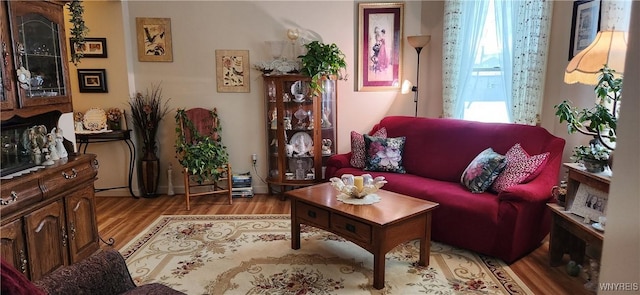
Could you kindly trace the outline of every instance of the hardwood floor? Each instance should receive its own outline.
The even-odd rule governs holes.
[[[131,240],[157,218],[161,215],[200,215],[223,214],[290,214],[290,204],[288,200],[282,200],[279,196],[263,195],[257,195],[252,198],[234,198],[232,205],[228,205],[224,197],[217,196],[204,196],[191,199],[191,211],[186,211],[184,195],[168,196],[164,195],[151,199],[139,199],[120,197],[96,197],[96,205],[97,217],[100,236],[104,239],[115,238],[114,248],[119,249]],[[511,269],[520,277],[535,294],[596,294],[583,289],[584,280],[577,277],[572,277],[567,274],[564,266],[551,268],[548,264],[548,242],[544,244],[529,255],[510,265]],[[103,247],[109,247],[102,243]]]

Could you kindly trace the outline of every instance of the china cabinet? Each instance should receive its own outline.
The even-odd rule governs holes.
[[[266,119],[268,177],[267,181],[270,194],[274,185],[283,188],[310,185],[324,180],[324,169],[327,159],[335,153],[337,145],[336,105],[337,93],[335,79],[322,79],[323,92],[316,96],[312,95],[309,85],[310,78],[302,75],[263,75]]]
[[[62,266],[77,262],[99,250],[99,239],[95,209],[94,184],[97,173],[97,162],[94,155],[85,155],[73,156],[58,161],[53,165],[37,171],[10,179],[2,180],[0,210],[1,221],[0,230],[0,253],[5,260],[32,280],[36,280]]]
[[[58,111],[62,113],[72,111],[69,71],[64,23],[64,1],[2,1],[0,9],[1,22],[0,27],[0,43],[2,54],[2,78],[0,99],[2,111],[1,117],[3,121],[7,120],[17,115],[23,118],[30,117],[52,111]]]

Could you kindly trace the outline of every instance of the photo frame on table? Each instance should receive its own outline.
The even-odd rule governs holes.
[[[106,76],[106,69],[78,69],[77,73],[79,84],[79,91],[82,93],[106,93],[108,92]]]
[[[75,54],[76,52],[80,52],[83,54],[83,58],[108,58],[107,49],[107,43],[106,38],[84,38],[84,44],[81,45],[77,43],[77,39],[70,38],[70,42],[71,54]]]
[[[358,31],[358,91],[386,91],[399,89],[401,85],[403,25],[404,3],[367,3],[358,3],[359,10]]]
[[[172,49],[171,20],[170,18],[143,18],[137,17],[136,20],[137,45],[138,49],[138,60],[142,62],[173,62]]]
[[[593,220],[598,220],[598,217],[606,216],[606,212],[608,197],[607,193],[596,189],[585,184],[581,183],[578,188],[574,198],[567,211],[582,217],[587,217]]]
[[[574,1],[573,6],[573,13],[572,18],[570,39],[569,58],[570,60],[581,51],[591,44],[600,28],[600,12],[601,0],[581,0],[579,1]]]
[[[249,50],[216,50],[216,74],[217,92],[241,93],[250,91],[250,69]]]

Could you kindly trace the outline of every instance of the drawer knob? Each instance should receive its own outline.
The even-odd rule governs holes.
[[[314,211],[309,210],[307,213],[308,216],[314,218],[316,218],[316,212]]]
[[[356,226],[352,224],[348,224],[348,222],[346,225],[346,229],[347,231],[355,233],[356,231]]]
[[[78,174],[76,169],[74,168],[72,168],[72,172],[71,174],[67,174],[67,173],[63,171],[62,174],[65,179],[72,179],[76,178]]]
[[[2,206],[8,205],[12,203],[17,201],[18,197],[16,192],[11,190],[10,197],[6,199],[1,199],[0,201],[0,205],[4,205]]]

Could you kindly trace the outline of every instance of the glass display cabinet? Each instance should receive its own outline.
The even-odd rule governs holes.
[[[337,93],[335,80],[327,79],[320,81],[324,89],[320,95],[314,96],[309,86],[310,78],[302,75],[270,75],[264,74],[264,94],[266,105],[265,110],[267,142],[268,174],[267,180],[269,193],[273,193],[273,186],[280,186],[283,191],[288,187],[311,185],[323,181],[326,162],[329,157],[335,153],[337,145],[336,114],[336,105]]]
[[[2,39],[0,44],[3,56],[2,75],[2,111],[13,110],[7,114],[3,114],[2,119],[6,120],[10,116],[17,115],[27,117],[54,110],[65,112],[71,111],[71,99],[66,41],[64,25],[64,2],[35,1],[2,1]]]

